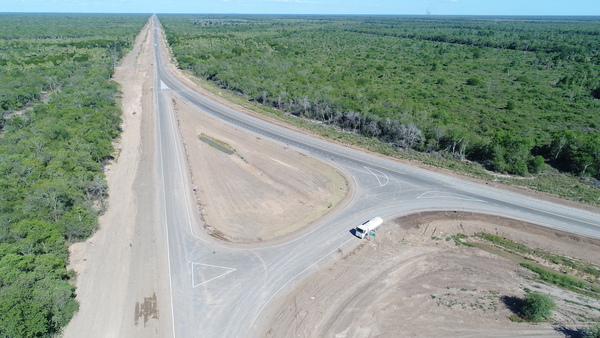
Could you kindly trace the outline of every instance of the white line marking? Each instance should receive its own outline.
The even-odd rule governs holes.
[[[479,202],[486,203],[485,201],[471,197],[466,196],[458,194],[446,192],[432,191],[427,191],[429,192],[424,192],[424,193],[417,197],[417,199],[429,199],[442,198],[455,199],[462,200],[475,201]],[[431,194],[436,194],[433,196],[425,196],[428,195],[433,195]]]
[[[175,148],[181,147],[181,137],[178,133],[179,129],[175,128],[175,124],[172,123],[174,114],[173,114],[171,101],[170,100],[168,106],[170,119],[169,119],[171,127],[172,132],[175,137]],[[200,239],[196,234],[192,225],[192,221],[190,215],[190,211],[189,207],[190,203],[188,197],[188,192],[184,188],[184,194],[186,214],[188,219],[188,225],[191,235],[196,238]],[[182,161],[178,150],[174,152],[177,159],[177,164],[180,176],[180,181],[183,188],[190,184],[185,183],[184,176],[186,175],[181,165]]]
[[[169,236],[169,232],[167,212],[166,201],[166,196],[165,191],[166,191],[164,175],[164,169],[163,154],[162,141],[160,136],[162,128],[161,127],[159,112],[160,112],[160,107],[158,101],[158,96],[163,94],[155,91],[155,108],[156,112],[159,150],[159,158],[160,166],[162,177],[162,188],[163,210],[165,218],[165,230],[167,249],[167,254],[169,277],[170,300],[171,308],[172,329],[173,337],[176,338],[175,329],[174,309],[173,300],[173,291],[172,282],[171,263],[170,253]]]
[[[164,174],[164,167],[162,147],[162,141],[160,137],[161,133],[160,113],[160,107],[158,97],[160,94],[158,88],[154,88],[154,107],[156,119],[158,136],[157,141],[159,149],[159,165],[162,176],[162,195],[165,220],[165,232],[167,248],[167,256],[169,276],[169,287],[171,311],[172,329],[172,336],[176,338],[175,329],[174,309],[173,300],[173,294],[172,279],[171,266],[170,251],[168,229],[168,223],[166,205],[165,185]],[[158,60],[155,53],[154,55],[154,60],[155,68],[154,66],[155,76],[158,74]],[[155,28],[155,33],[152,35],[153,41],[156,37],[156,26]],[[154,26],[154,19],[153,24]]]
[[[199,263],[191,262],[192,264],[192,288],[194,288],[205,284],[209,282],[224,276],[237,270],[238,269],[227,267],[219,266],[208,264]],[[194,276],[195,266],[196,265],[207,266],[213,268],[217,268],[227,270],[227,271],[212,278],[201,283],[197,284],[196,284]]]
[[[374,175],[379,183],[380,187],[383,187],[389,183],[389,178],[386,174],[381,171],[376,169],[372,169],[368,167],[364,166],[364,168]],[[385,178],[385,183],[382,183],[382,181],[380,179],[378,174],[374,172],[377,172],[382,176]]]

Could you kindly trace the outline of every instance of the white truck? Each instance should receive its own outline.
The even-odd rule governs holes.
[[[376,217],[372,219],[367,221],[355,228],[355,235],[362,239],[366,237],[364,236],[367,236],[369,232],[373,231],[379,227],[383,222],[383,219],[380,217]]]

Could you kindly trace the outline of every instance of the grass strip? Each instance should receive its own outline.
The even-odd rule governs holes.
[[[561,274],[538,267],[528,263],[520,263],[521,266],[530,270],[540,275],[539,279],[543,281],[560,287],[564,289],[568,290],[598,299],[600,299],[600,288],[594,286],[586,282]]]
[[[597,268],[587,263],[562,256],[556,255],[537,249],[532,249],[524,245],[506,239],[496,235],[485,233],[476,233],[475,236],[485,240],[498,247],[504,250],[512,253],[516,253],[524,255],[530,255],[537,258],[540,258],[558,265],[573,269],[595,277],[600,277],[600,270]]]

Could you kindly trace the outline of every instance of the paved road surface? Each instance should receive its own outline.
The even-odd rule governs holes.
[[[301,134],[240,113],[211,101],[188,89],[170,74],[162,59],[162,52],[159,43],[155,44],[157,119],[159,162],[158,174],[161,179],[162,219],[166,229],[170,265],[173,331],[173,337],[250,337],[259,335],[257,328],[267,322],[263,312],[275,297],[290,289],[297,282],[339,256],[338,249],[346,253],[361,242],[349,232],[353,227],[375,216],[389,217],[427,210],[446,210],[460,212],[483,212],[517,219],[600,239],[600,215],[531,198],[409,166],[387,159],[359,152]],[[215,242],[203,233],[197,210],[192,198],[188,175],[185,169],[185,158],[171,104],[171,95],[178,95],[197,107],[200,113],[210,114],[249,131],[285,144],[329,163],[349,173],[355,181],[357,189],[349,205],[340,212],[320,220],[317,228],[287,243],[252,249],[237,248]],[[154,39],[158,42],[159,32],[154,28]],[[155,27],[158,23],[154,16]]]

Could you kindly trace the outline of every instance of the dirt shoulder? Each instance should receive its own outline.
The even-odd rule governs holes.
[[[530,224],[482,215],[437,214],[413,215],[386,222],[375,237],[363,242],[356,250],[340,258],[335,264],[305,280],[298,288],[283,298],[266,314],[272,321],[263,334],[272,337],[311,336],[361,337],[382,336],[564,336],[563,331],[580,327],[600,316],[600,301],[531,280],[535,274],[523,268],[513,261],[477,248],[456,245],[453,240],[447,240],[454,234],[472,235],[477,232],[492,233],[546,251],[588,261],[598,266],[600,242],[546,229]],[[525,288],[551,295],[557,303],[557,309],[549,323],[533,324],[512,322],[509,318],[513,313],[509,307],[512,301],[523,297]]]
[[[108,209],[100,218],[98,231],[87,241],[70,246],[70,268],[76,272],[76,293],[80,308],[64,331],[64,337],[136,337],[169,336],[171,328],[168,283],[166,255],[161,225],[158,221],[155,213],[157,209],[154,171],[146,168],[154,168],[154,101],[153,88],[154,82],[151,26],[147,24],[136,38],[133,50],[126,56],[115,70],[114,80],[119,83],[122,94],[121,104],[123,121],[121,138],[115,143],[117,158],[105,168],[109,189]]]

